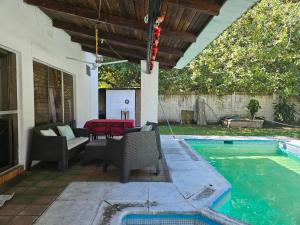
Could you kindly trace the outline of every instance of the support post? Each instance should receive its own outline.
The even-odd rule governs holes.
[[[141,60],[141,125],[145,125],[147,121],[157,123],[158,121],[158,81],[159,67],[159,63],[154,61],[154,65],[153,69],[150,74],[148,73],[147,72],[147,61],[145,60]]]

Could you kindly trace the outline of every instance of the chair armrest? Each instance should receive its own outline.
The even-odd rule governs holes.
[[[135,132],[137,132],[141,131],[141,128],[140,127],[136,127],[134,128],[128,128],[124,129],[124,134]]]
[[[89,130],[84,128],[74,128],[73,131],[76,137],[89,137]]]

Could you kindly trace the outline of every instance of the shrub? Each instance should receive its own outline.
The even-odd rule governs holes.
[[[255,99],[251,99],[247,107],[247,108],[249,111],[252,119],[256,118],[255,117],[255,115],[261,107],[259,104],[259,101]]]
[[[289,123],[297,121],[296,120],[296,116],[297,112],[295,108],[295,105],[291,103],[287,103],[289,102],[284,98],[280,98],[278,103],[274,103],[274,120],[280,122],[285,122]]]

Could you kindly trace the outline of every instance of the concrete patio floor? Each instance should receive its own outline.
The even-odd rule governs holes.
[[[152,179],[151,182],[131,182],[126,184],[122,184],[118,182],[104,181],[88,182],[72,182],[44,213],[35,222],[36,225],[54,225],[58,224],[63,225],[105,225],[119,225],[124,215],[132,212],[155,213],[173,212],[178,213],[182,212],[187,213],[195,212],[201,213],[206,209],[213,218],[222,220],[222,224],[241,224],[225,216],[216,213],[206,208],[215,204],[219,204],[227,197],[231,186],[211,165],[200,156],[193,151],[184,141],[175,139],[170,136],[161,136],[162,148],[168,170],[170,177],[170,182],[157,182]],[[116,210],[121,206],[122,210]]]
[[[66,172],[57,171],[57,163],[41,163],[33,167],[31,171],[26,171],[21,175],[2,186],[0,186],[0,194],[8,194],[15,193],[13,199],[6,203],[4,207],[0,208],[0,225],[28,225],[33,224],[36,220],[57,198],[70,183],[77,181],[86,181],[90,182],[95,181],[101,181],[118,182],[120,177],[119,171],[111,165],[106,173],[102,172],[102,163],[99,161],[94,161],[84,164],[82,162],[82,156],[80,156],[70,161],[69,168]],[[143,182],[148,182],[152,181],[159,182],[165,182],[169,180],[168,173],[165,169],[166,168],[161,162],[161,172],[158,176],[153,174],[154,170],[150,168],[143,170],[132,171],[130,178],[130,181]]]

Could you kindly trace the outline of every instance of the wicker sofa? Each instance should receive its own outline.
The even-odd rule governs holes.
[[[103,167],[105,173],[109,164],[112,164],[119,168],[121,172],[121,182],[124,183],[128,182],[129,176],[131,170],[140,169],[152,166],[156,168],[156,173],[159,174],[159,155],[157,150],[157,146],[156,137],[155,131],[142,131],[136,132],[126,133],[121,140],[118,140],[110,138],[107,139],[107,149],[104,154],[104,162],[105,160],[104,169]]]
[[[68,167],[68,160],[76,155],[85,148],[85,146],[89,141],[89,134],[87,129],[81,128],[74,128],[72,129],[74,133],[76,138],[67,141],[66,137],[60,136],[57,129],[57,126],[65,125],[57,123],[58,124],[48,124],[40,126],[33,128],[32,135],[32,139],[31,146],[29,154],[27,168],[30,168],[33,160],[48,161],[54,161],[58,162],[60,170],[66,170]],[[44,136],[41,134],[41,130],[46,130],[50,128],[59,136]]]

